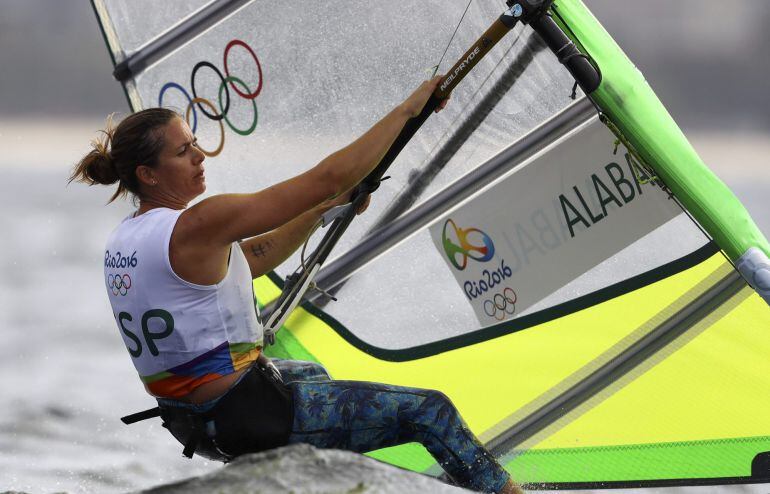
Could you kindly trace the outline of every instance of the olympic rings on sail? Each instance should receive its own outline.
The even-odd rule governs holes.
[[[167,82],[162,86],[158,96],[158,106],[162,107],[165,94],[169,89],[174,89],[182,93],[188,102],[185,111],[185,118],[193,133],[197,132],[198,118],[198,110],[209,120],[219,122],[220,128],[220,144],[212,151],[200,149],[207,156],[212,157],[217,155],[223,150],[225,137],[224,128],[224,123],[235,133],[245,136],[251,134],[256,129],[258,121],[258,111],[255,99],[260,94],[263,87],[263,74],[261,64],[254,50],[244,41],[237,39],[233,39],[226,45],[223,58],[224,66],[224,73],[212,63],[205,60],[197,62],[193,67],[190,77],[191,93],[181,85],[175,82]],[[258,72],[258,82],[256,87],[253,91],[243,80],[231,74],[228,65],[229,52],[235,45],[246,49],[254,61]],[[242,99],[251,100],[253,112],[253,120],[247,128],[239,128],[227,117],[230,111],[231,99],[229,87]],[[195,82],[198,72],[203,68],[212,69],[220,80],[218,95],[218,108],[208,99],[198,95]],[[189,121],[192,113],[192,123]]]
[[[161,89],[160,94],[159,92],[158,106],[162,106],[163,97],[166,91],[171,88],[178,89],[187,98],[188,102],[188,107],[192,106],[192,99],[188,92],[180,85],[176,83],[172,82],[167,82]],[[194,119],[192,129],[193,133],[195,133],[197,126],[197,114],[194,110],[193,113]]]
[[[509,287],[507,287],[500,293],[495,294],[492,298],[485,301],[483,305],[484,311],[489,317],[493,317],[500,321],[504,320],[509,315],[513,315],[515,312],[515,305],[517,298],[515,291]]]
[[[450,217],[445,223],[442,232],[442,242],[444,250],[453,266],[458,270],[462,271],[466,268],[469,258],[481,262],[487,262],[494,256],[495,250],[492,240],[487,234],[476,228],[460,228],[456,224]],[[468,238],[471,233],[478,234],[483,242],[482,246],[471,244]],[[452,228],[451,232],[452,236],[448,234],[450,224]],[[459,263],[457,259],[458,255],[462,256]],[[457,243],[453,242],[452,237],[456,240]]]
[[[108,287],[111,291],[113,295],[117,296],[119,294],[125,296],[127,292],[131,287],[132,282],[130,276],[127,274],[122,275],[118,275],[108,274]]]
[[[229,72],[228,63],[227,63],[229,51],[232,47],[237,45],[245,48],[250,54],[254,60],[259,74],[259,83],[256,90],[252,93],[243,94],[231,82],[231,86],[235,92],[245,99],[254,99],[260,94],[263,83],[263,78],[261,66],[258,58],[253,50],[249,45],[242,41],[237,39],[234,39],[229,42],[225,49],[224,56],[224,62],[225,74],[229,77],[231,76]]]
[[[258,120],[258,112],[256,102],[252,97],[251,101],[253,106],[254,118],[250,127],[245,130],[238,129],[228,119],[226,113],[224,116],[225,121],[232,130],[237,133],[244,136],[251,134],[256,128]],[[248,86],[240,79],[234,76],[229,76],[224,79],[225,82],[229,82],[231,85],[236,82],[248,91]],[[219,91],[219,103],[221,108],[222,90],[226,87],[222,84]],[[261,79],[260,81],[260,87],[261,85]]]
[[[205,61],[199,61],[194,67],[191,74],[190,82],[194,99],[199,99],[195,87],[195,76],[198,70],[202,67],[209,67],[215,72],[221,81],[221,87],[226,87],[225,79],[221,72],[212,63]],[[214,115],[209,114],[202,106],[200,102],[198,103],[198,107],[205,116],[212,120],[218,121],[223,119],[224,115],[229,111],[230,101],[229,89],[225,93],[227,97],[226,103],[220,114]]]
[[[204,150],[199,144],[197,148],[207,156],[211,157],[216,156],[221,152],[224,146],[225,136],[224,131],[224,127],[220,119],[219,123],[220,129],[220,144],[215,150],[211,151]],[[205,104],[214,111],[216,111],[216,109],[211,102],[203,98],[195,97],[191,102],[191,103],[200,105]],[[185,119],[189,124],[190,110],[194,108],[192,105],[188,105],[185,115]]]

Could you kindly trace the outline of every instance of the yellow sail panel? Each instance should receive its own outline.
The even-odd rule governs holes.
[[[560,420],[529,444],[522,447],[527,452],[511,460],[508,466],[524,480],[538,482],[562,482],[655,480],[681,478],[747,477],[751,475],[752,461],[757,454],[770,450],[770,439],[765,418],[770,407],[770,396],[764,390],[770,389],[770,332],[770,314],[761,298],[750,287],[745,287],[710,314],[645,362]]]
[[[770,331],[770,315],[757,295],[748,297],[751,289],[747,288],[733,299],[738,305],[717,321],[707,320],[690,331],[705,331],[689,342],[688,335],[682,336],[682,347],[675,350],[661,362],[649,361],[643,366],[651,368],[636,373],[631,382],[620,389],[584,417],[574,422],[537,446],[554,447],[576,441],[593,445],[637,444],[643,443],[751,436],[768,432],[767,426],[756,419],[770,411],[770,394],[757,391],[770,389]],[[637,426],[629,428],[631,421]]]

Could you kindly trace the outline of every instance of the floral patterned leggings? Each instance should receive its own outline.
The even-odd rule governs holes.
[[[312,362],[272,359],[282,374],[284,382],[293,390],[295,415],[289,443],[307,443],[320,448],[337,448],[361,453],[411,442],[420,442],[458,485],[483,492],[498,492],[510,477],[469,430],[450,400],[442,393],[437,391],[387,385],[368,382],[331,380],[323,367]]]

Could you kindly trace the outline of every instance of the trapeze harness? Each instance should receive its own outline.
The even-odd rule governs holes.
[[[231,246],[227,273],[223,280],[214,285],[198,285],[185,281],[172,270],[169,255],[169,244],[174,227],[182,211],[157,207],[141,215],[126,217],[108,238],[104,260],[104,276],[112,309],[121,335],[138,373],[148,392],[158,400],[158,407],[126,416],[121,419],[126,424],[160,416],[164,425],[184,446],[183,454],[189,458],[195,453],[210,459],[226,462],[239,455],[277,447],[287,443],[293,420],[293,405],[291,390],[256,363],[262,347],[263,331],[258,317],[250,270],[245,256],[237,242]],[[200,385],[241,370],[247,369],[223,396],[199,406],[178,401]]]

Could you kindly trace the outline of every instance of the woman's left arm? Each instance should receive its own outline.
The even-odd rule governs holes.
[[[245,255],[249,265],[252,276],[255,279],[269,272],[282,263],[301,246],[312,232],[313,227],[317,224],[323,213],[335,206],[347,203],[349,192],[334,199],[327,201],[273,230],[240,242],[241,248]],[[359,214],[365,211],[369,198],[358,212]]]

